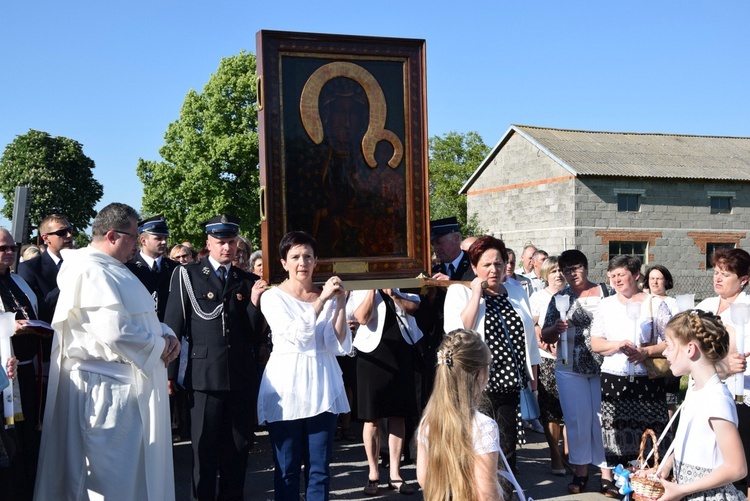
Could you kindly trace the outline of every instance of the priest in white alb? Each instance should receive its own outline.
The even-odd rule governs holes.
[[[154,501],[174,501],[173,465],[166,365],[179,355],[180,345],[170,328],[158,320],[153,298],[124,264],[136,253],[138,213],[128,205],[113,203],[101,210],[93,222],[91,245],[83,249],[62,251],[63,263],[57,278],[60,294],[52,324],[55,330],[38,472],[34,500],[59,500],[112,499]]]

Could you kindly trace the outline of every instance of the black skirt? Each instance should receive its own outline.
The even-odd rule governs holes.
[[[357,418],[367,421],[390,417],[415,417],[419,415],[417,407],[414,372],[411,352],[412,348],[404,339],[398,326],[395,314],[391,308],[386,308],[386,317],[380,342],[371,353],[357,352]]]

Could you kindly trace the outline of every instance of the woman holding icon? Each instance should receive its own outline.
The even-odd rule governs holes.
[[[568,491],[572,494],[579,494],[585,490],[588,482],[588,465],[606,466],[600,421],[597,416],[601,407],[601,393],[599,363],[591,349],[591,323],[602,299],[614,293],[607,285],[592,283],[588,277],[588,260],[580,250],[571,249],[563,252],[558,258],[558,264],[569,285],[554,296],[547,313],[542,332],[543,341],[551,344],[558,343],[555,373],[563,415],[565,420],[570,462],[574,470],[573,480],[568,484]],[[568,309],[560,308],[563,312],[554,307],[564,297],[568,297]]]

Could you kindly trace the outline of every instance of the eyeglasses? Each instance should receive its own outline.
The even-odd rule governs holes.
[[[0,253],[3,253],[8,251],[14,253],[18,251],[19,247],[20,246],[14,245],[0,245]]]
[[[183,254],[179,255],[176,255],[171,258],[175,260],[187,259],[191,257],[189,254]]]
[[[563,270],[563,274],[568,275],[579,273],[583,271],[584,270],[584,266],[579,264],[574,266],[567,267]]]
[[[135,240],[137,240],[138,239],[137,235],[124,231],[118,230],[111,230],[114,231],[116,233],[129,236]]]
[[[46,236],[55,235],[59,237],[63,237],[69,234],[73,235],[72,234],[73,227],[69,226],[68,227],[62,228],[58,230],[53,232],[49,232],[44,234]]]

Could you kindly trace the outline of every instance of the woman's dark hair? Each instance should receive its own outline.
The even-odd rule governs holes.
[[[737,248],[719,248],[714,251],[712,258],[712,263],[714,267],[718,265],[740,277],[746,276],[750,275],[750,254],[745,250]]]
[[[561,270],[564,270],[572,266],[581,265],[588,271],[588,261],[584,253],[579,250],[575,249],[570,249],[562,252],[558,257],[558,264]]]
[[[477,265],[480,258],[485,252],[491,249],[497,250],[505,263],[508,263],[508,253],[503,241],[494,237],[487,235],[480,237],[472,244],[468,250],[468,253],[470,261],[473,266]]]
[[[655,270],[660,272],[663,276],[665,281],[665,290],[669,290],[673,288],[674,284],[672,275],[666,267],[656,264],[658,265],[653,265],[648,268],[647,269],[644,275],[644,287],[648,289],[649,277],[650,273]]]
[[[610,259],[607,269],[609,271],[620,268],[625,268],[634,276],[640,274],[641,265],[641,261],[638,257],[631,255],[619,255]]]
[[[301,231],[291,231],[284,236],[280,242],[279,247],[280,258],[286,260],[289,249],[295,246],[302,245],[309,246],[313,252],[313,257],[317,257],[318,248],[316,240],[313,237],[306,233]]]

